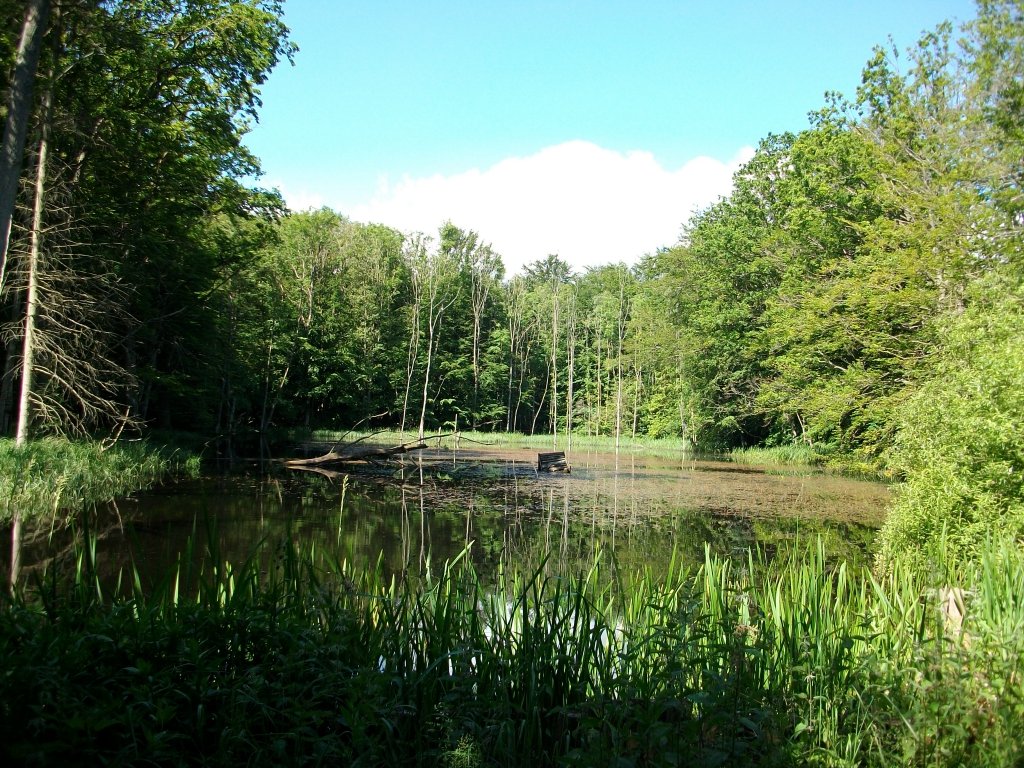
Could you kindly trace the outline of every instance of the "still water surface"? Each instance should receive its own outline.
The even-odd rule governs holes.
[[[569,455],[572,474],[537,474],[535,450],[477,448],[470,450],[435,449],[408,460],[403,468],[354,466],[343,477],[284,470],[238,472],[165,485],[100,509],[91,527],[98,534],[97,559],[107,578],[134,567],[149,585],[170,573],[192,539],[192,559],[203,566],[211,559],[241,564],[259,548],[265,555],[288,536],[302,545],[329,551],[357,566],[381,564],[387,573],[418,572],[437,567],[466,548],[479,573],[486,578],[502,561],[530,567],[550,552],[549,561],[569,568],[588,564],[599,549],[625,569],[664,567],[673,555],[697,563],[703,559],[705,545],[722,554],[738,554],[757,543],[772,553],[821,536],[832,556],[865,563],[889,498],[886,486],[820,472],[770,470],[684,456],[574,452]],[[23,557],[26,575],[55,563],[71,551],[69,537],[41,526],[27,536]]]

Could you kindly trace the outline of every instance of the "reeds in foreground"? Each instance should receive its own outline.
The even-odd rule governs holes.
[[[153,592],[115,600],[96,584],[91,552],[86,546],[73,579],[53,575],[6,606],[0,618],[0,755],[6,764],[98,763],[299,765],[943,765],[1014,766],[1023,759],[1024,557],[1014,545],[994,546],[962,577],[962,622],[952,627],[934,585],[897,564],[884,579],[828,564],[820,546],[772,563],[752,552],[743,565],[708,554],[696,571],[673,564],[664,572],[604,578],[611,563],[598,555],[589,569],[568,579],[506,566],[493,585],[483,585],[463,556],[438,573],[385,581],[379,567],[357,568],[324,552],[286,545],[237,567],[217,565],[203,574],[188,573],[185,563]]]

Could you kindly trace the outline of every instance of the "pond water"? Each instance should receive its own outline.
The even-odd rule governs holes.
[[[566,568],[585,567],[600,550],[624,569],[665,567],[672,556],[699,563],[706,545],[723,554],[741,554],[756,543],[771,553],[821,536],[831,556],[866,563],[889,496],[886,486],[820,472],[771,470],[685,456],[573,451],[568,456],[572,474],[536,472],[536,451],[476,447],[472,450],[432,449],[408,459],[403,467],[352,466],[345,474],[258,468],[165,485],[99,509],[90,526],[97,539],[97,560],[106,579],[134,567],[148,585],[166,577],[192,540],[191,557],[201,564],[210,558],[240,564],[258,549],[267,553],[286,538],[331,552],[357,566],[380,564],[387,573],[418,572],[439,566],[469,547],[469,556],[484,579],[504,561],[522,566],[547,561]],[[27,529],[22,554],[24,576],[41,570],[73,551],[70,534],[39,523]]]

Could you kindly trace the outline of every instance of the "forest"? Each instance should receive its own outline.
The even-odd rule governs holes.
[[[432,232],[405,232],[329,209],[290,211],[278,191],[260,187],[260,161],[246,146],[268,76],[297,57],[280,0],[0,0],[0,90],[5,95],[0,170],[0,522],[11,527],[10,582],[0,596],[0,760],[13,764],[394,765],[1021,765],[1024,752],[1024,230],[1024,0],[979,0],[970,22],[941,24],[907,49],[890,42],[869,52],[856,93],[827,93],[801,132],[766,133],[726,196],[694,214],[679,210],[680,238],[651,253],[576,272],[558,253],[542,253],[513,275],[486,235],[449,219]],[[864,568],[833,560],[820,539],[803,550],[722,555],[707,548],[693,571],[683,557],[626,578],[601,552],[575,577],[548,551],[535,571],[511,561],[488,584],[471,569],[472,494],[459,512],[467,550],[435,572],[387,574],[295,538],[260,541],[244,564],[219,560],[214,503],[164,580],[144,590],[140,570],[119,572],[111,588],[96,555],[98,506],[166,475],[170,464],[154,446],[188,435],[221,460],[253,455],[254,447],[354,428],[418,437],[441,433],[542,435],[561,446],[599,437],[618,447],[662,439],[682,456],[796,455],[829,478],[867,477],[892,484],[892,501]],[[37,542],[78,536],[27,584],[18,582],[23,523]],[[408,537],[416,498],[421,537],[431,515],[420,483],[388,485]],[[304,493],[329,495],[340,545],[349,481],[320,478]],[[279,477],[260,482],[281,500]],[[245,520],[262,531],[264,508]],[[556,495],[548,486],[548,535]],[[198,471],[192,454],[175,471]]]

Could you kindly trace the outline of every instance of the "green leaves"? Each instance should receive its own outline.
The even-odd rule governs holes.
[[[1024,540],[1024,410],[1024,284],[1017,278],[996,275],[972,288],[973,305],[961,316],[949,321],[941,336],[942,347],[922,384],[900,410],[900,430],[890,457],[891,465],[906,477],[881,535],[880,563],[889,564],[897,557],[913,557],[926,563],[929,551],[942,541],[953,559],[971,558],[988,539]]]

